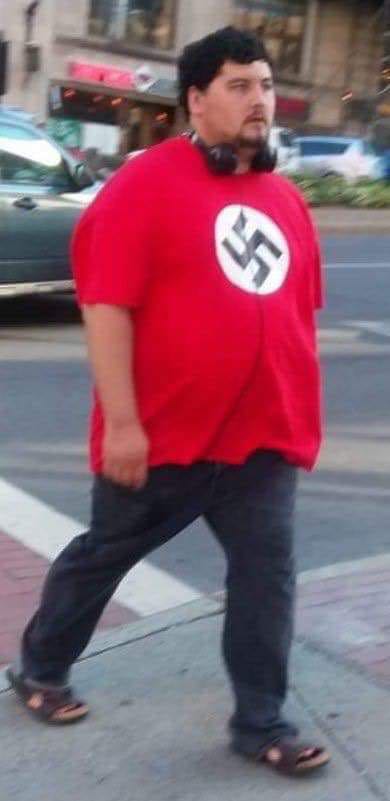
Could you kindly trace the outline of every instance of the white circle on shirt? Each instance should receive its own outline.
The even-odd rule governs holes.
[[[246,291],[262,295],[268,295],[278,290],[284,283],[290,264],[290,249],[285,236],[275,222],[267,215],[248,206],[238,205],[229,205],[220,212],[216,220],[215,233],[217,256],[224,273],[231,282]]]

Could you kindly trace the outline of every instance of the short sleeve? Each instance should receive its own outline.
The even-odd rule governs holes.
[[[72,264],[78,300],[81,305],[101,303],[109,305],[118,305],[133,308],[141,305],[150,273],[151,253],[152,208],[150,182],[143,177],[144,170],[138,168],[134,170],[131,163],[121,169],[100,192],[97,197],[81,218],[75,231],[72,243]]]

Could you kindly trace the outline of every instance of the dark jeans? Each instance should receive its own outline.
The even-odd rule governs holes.
[[[248,752],[258,750],[284,734],[293,735],[296,729],[281,718],[281,708],[286,696],[288,664],[292,633],[295,579],[293,551],[293,522],[297,469],[275,452],[259,451],[251,456],[244,465],[236,466],[202,462],[189,467],[165,466],[151,469],[146,487],[137,492],[119,486],[101,477],[96,478],[93,491],[91,528],[68,545],[53,564],[45,582],[40,608],[30,622],[23,636],[22,661],[25,674],[41,682],[58,683],[66,681],[71,666],[86,646],[106,605],[122,578],[139,560],[170,539],[200,515],[205,517],[226,554],[227,564],[227,603],[223,637],[223,651],[236,702],[231,728],[236,746]]]

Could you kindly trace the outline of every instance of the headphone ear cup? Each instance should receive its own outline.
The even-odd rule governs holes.
[[[238,164],[238,158],[234,148],[228,144],[220,144],[206,149],[207,160],[210,168],[214,173],[221,175],[228,175],[232,174],[236,171]]]
[[[214,173],[220,175],[230,175],[235,173],[239,165],[239,161],[236,149],[232,144],[223,143],[209,147],[194,133],[189,133],[191,140],[203,153],[209,168]],[[276,151],[271,149],[268,144],[259,148],[252,161],[251,168],[257,172],[271,172],[275,169],[277,162],[277,155]]]
[[[267,144],[266,146],[258,150],[254,157],[252,161],[252,169],[257,172],[272,172],[275,170],[277,163],[277,152],[269,147]]]

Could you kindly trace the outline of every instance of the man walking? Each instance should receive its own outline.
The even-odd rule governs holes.
[[[281,717],[288,682],[288,663],[292,634],[294,595],[293,518],[298,468],[312,469],[320,445],[319,374],[313,313],[321,303],[320,262],[316,238],[305,203],[291,183],[273,173],[274,160],[267,143],[276,107],[270,60],[262,43],[252,35],[227,27],[186,48],[179,63],[181,98],[190,120],[191,134],[161,143],[122,168],[83,215],[74,239],[73,258],[78,297],[83,313],[96,389],[91,430],[91,465],[95,476],[90,530],[72,541],[50,568],[39,608],[24,632],[20,663],[8,669],[9,680],[27,709],[49,723],[69,723],[83,718],[89,710],[68,684],[70,669],[87,644],[104,609],[122,578],[141,559],[203,514],[227,556],[227,604],[223,640],[224,656],[236,703],[230,726],[233,747],[240,753],[293,775],[322,766],[330,759],[323,747],[299,743],[295,726]]]

